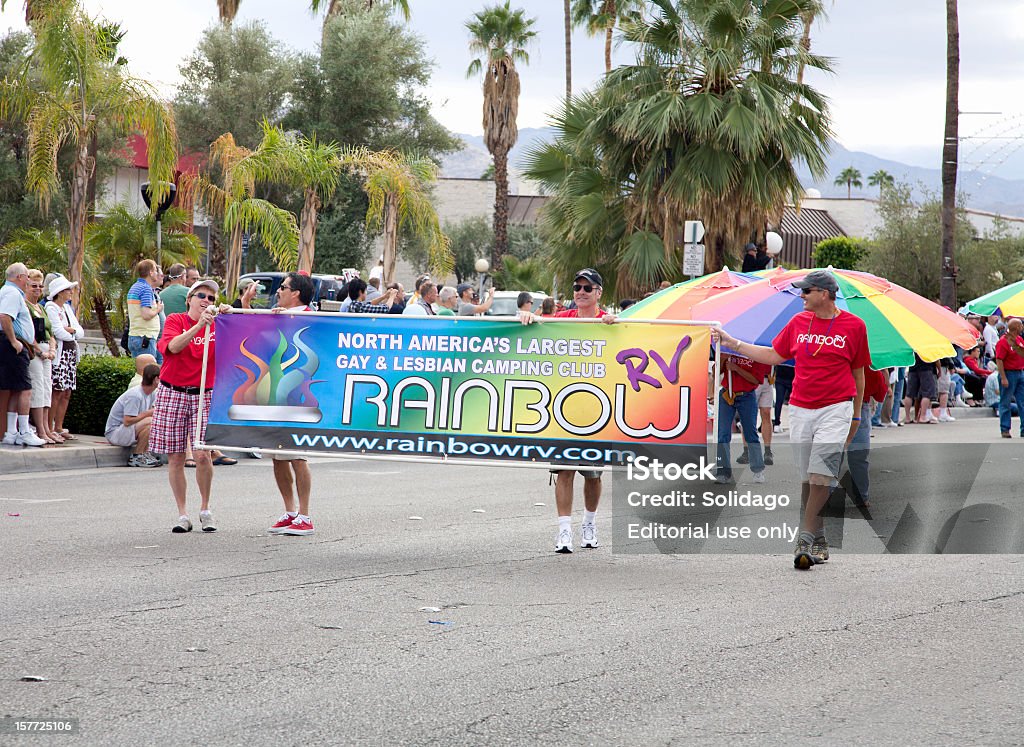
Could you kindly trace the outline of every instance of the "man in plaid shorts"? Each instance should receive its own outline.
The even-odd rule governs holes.
[[[188,533],[193,527],[186,510],[186,490],[185,460],[190,440],[196,437],[196,426],[201,404],[201,422],[198,438],[203,441],[211,402],[215,368],[215,335],[214,318],[217,312],[218,284],[212,280],[198,280],[190,288],[186,297],[186,312],[172,314],[167,317],[157,348],[164,357],[154,410],[150,441],[151,452],[168,454],[169,480],[180,517],[171,532]],[[203,532],[215,532],[217,528],[209,505],[213,470],[210,451],[195,450],[196,476],[201,499],[199,518]],[[208,334],[209,340],[205,387],[201,388],[203,352]]]

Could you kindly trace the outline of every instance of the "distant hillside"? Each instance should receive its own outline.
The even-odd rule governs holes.
[[[802,184],[807,188],[817,188],[824,197],[846,197],[847,189],[833,184],[834,180],[843,169],[852,166],[861,172],[864,188],[852,190],[852,196],[877,198],[879,190],[866,186],[869,175],[880,169],[887,171],[899,181],[910,183],[916,197],[922,198],[926,190],[937,196],[941,196],[941,174],[939,170],[918,167],[860,152],[850,151],[835,141],[831,153],[827,156],[828,176],[820,181],[813,180],[806,168],[797,168]],[[967,195],[967,205],[974,209],[1014,217],[1024,217],[1024,180],[1000,178],[961,168],[959,175],[960,190]],[[467,145],[462,151],[447,156],[442,163],[442,176],[464,178],[479,178],[491,163],[491,158],[485,147],[482,136],[456,134]],[[522,160],[527,150],[537,141],[548,142],[554,139],[555,131],[550,128],[525,128],[520,131],[519,141],[510,154],[510,188],[513,193],[524,194],[531,193],[535,190],[521,178]]]

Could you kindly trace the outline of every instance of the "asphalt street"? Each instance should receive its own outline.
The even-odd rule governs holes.
[[[77,736],[0,735],[0,744],[78,743],[91,745],[510,744],[1023,744],[1024,555],[948,555],[837,551],[829,563],[804,573],[793,570],[787,541],[750,554],[718,543],[704,554],[638,554],[612,541],[625,517],[619,480],[598,519],[602,548],[554,555],[554,501],[546,473],[537,470],[317,459],[313,465],[315,536],[271,537],[265,530],[281,511],[268,459],[216,469],[213,502],[221,531],[175,535],[168,531],[176,518],[164,471],[115,468],[0,476],[2,615],[0,622],[0,715],[33,719],[78,718]],[[1010,477],[971,491],[971,498],[1019,508],[1019,463],[1011,453],[984,452],[971,458],[1008,465]],[[887,478],[907,493],[922,477],[897,465]],[[781,490],[793,473],[782,461],[771,473],[771,488]],[[883,534],[892,527],[859,522],[856,530]],[[943,441],[938,425],[919,436]]]

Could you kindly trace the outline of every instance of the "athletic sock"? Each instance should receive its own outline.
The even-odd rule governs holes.
[[[596,511],[586,511],[585,509],[584,514],[583,524],[594,524],[595,522]]]
[[[559,529],[560,531],[565,530],[571,530],[571,516],[558,516]]]
[[[7,432],[12,433],[17,433],[17,422],[18,414],[15,412],[8,411],[7,416]]]
[[[29,417],[28,415],[17,415],[17,428],[19,433],[28,433],[30,428]]]
[[[809,544],[813,544],[815,537],[813,533],[808,531],[801,531],[800,535],[800,539],[805,541]]]

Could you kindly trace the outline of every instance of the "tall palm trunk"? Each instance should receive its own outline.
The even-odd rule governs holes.
[[[572,27],[570,5],[570,0],[564,0],[563,6],[564,10],[564,33],[565,55],[565,77],[566,99],[567,102],[571,99],[572,93],[571,72],[572,68],[571,35]]]
[[[235,227],[231,232],[229,248],[227,253],[225,274],[226,288],[226,294],[229,299],[233,297],[235,292],[239,277],[241,273],[241,269],[244,233],[242,227]]]
[[[811,28],[815,18],[815,12],[809,12],[802,14],[803,28],[803,32],[800,41],[800,48],[805,52],[809,52],[811,44],[810,39]],[[801,61],[798,66],[796,81],[798,85],[802,85],[803,81],[805,64]]]
[[[84,232],[88,209],[87,199],[89,179],[95,167],[95,160],[89,156],[88,139],[84,137],[78,146],[78,153],[73,168],[68,214],[69,233],[68,240],[68,276],[71,281],[80,283],[73,291],[73,304],[77,311],[80,305],[80,291],[83,278],[84,248]]]
[[[613,34],[615,26],[617,9],[615,0],[606,0],[605,6],[605,10],[608,15],[610,20],[605,32],[605,49],[604,47],[606,73],[610,72],[612,68],[612,62],[611,58]]]
[[[956,269],[954,261],[955,211],[956,185],[958,166],[958,114],[959,42],[957,0],[946,0],[947,30],[947,83],[943,161],[941,170],[943,191],[942,206],[942,266],[940,290],[940,299],[942,304],[952,309],[956,309]]]
[[[113,357],[122,357],[122,352],[118,343],[114,337],[109,318],[107,314],[103,297],[99,296],[94,296],[92,300],[94,313],[98,324],[109,351]]]
[[[300,228],[298,270],[312,273],[313,267],[317,226],[317,215],[321,202],[315,189],[306,188],[304,202],[300,217]]]
[[[384,247],[383,252],[384,265],[383,282],[386,284],[394,281],[395,271],[397,260],[398,218],[399,214],[398,195],[393,192],[389,192],[386,197],[384,213],[383,232]]]
[[[502,257],[508,252],[508,149],[499,149],[494,152],[495,176],[495,204],[493,226],[495,240],[493,245],[491,261],[492,273],[500,269]]]

